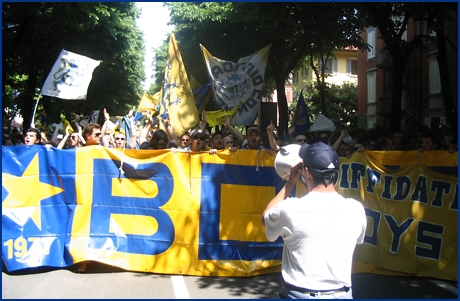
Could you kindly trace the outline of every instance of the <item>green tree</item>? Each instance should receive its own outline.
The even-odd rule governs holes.
[[[327,114],[328,117],[334,120],[337,125],[348,129],[357,127],[357,106],[358,92],[357,85],[352,83],[345,83],[342,85],[338,85],[326,83],[326,97],[324,103],[328,110],[323,110],[323,106],[321,93],[318,88],[316,83],[312,81],[307,81],[303,90],[304,97],[311,120],[316,120],[318,113]],[[291,102],[289,108],[289,113],[293,114],[297,105],[297,99],[296,101]]]
[[[369,46],[360,39],[359,36],[363,29],[363,23],[358,20],[358,16],[354,7],[348,4],[338,3],[320,3],[317,11],[321,11],[321,26],[318,26],[317,33],[310,36],[311,46],[308,50],[308,60],[309,64],[316,76],[316,88],[319,93],[321,106],[318,108],[318,112],[326,112],[328,108],[326,101],[328,97],[327,92],[331,89],[326,80],[332,70],[327,70],[328,63],[335,57],[334,52],[337,50],[344,49],[348,47],[356,47],[362,50],[367,50]],[[326,13],[323,11],[329,11]]]
[[[70,119],[70,113],[86,113],[91,110],[106,108],[113,115],[125,114],[131,104],[137,104],[142,94],[141,82],[146,77],[143,68],[144,45],[142,34],[134,21],[140,13],[135,4],[122,2],[106,3],[93,2],[63,3],[52,2],[44,3],[31,3],[12,2],[2,4],[3,87],[2,91],[3,101],[2,108],[5,115],[5,108],[17,106],[24,118],[24,127],[28,127],[36,100],[43,84],[62,48],[103,62],[95,70],[89,87],[86,101],[65,100],[44,96],[40,101],[40,108],[44,107],[51,121],[59,123],[62,112]]]

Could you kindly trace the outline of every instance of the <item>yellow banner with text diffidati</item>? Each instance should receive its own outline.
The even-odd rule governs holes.
[[[273,168],[275,155],[263,151],[239,150],[235,152],[220,151],[216,154],[175,152],[168,150],[128,150],[87,147],[74,150],[48,150],[44,147],[15,146],[2,148],[2,256],[8,271],[37,266],[65,267],[89,259],[133,271],[208,276],[250,276],[279,271],[283,244],[281,237],[275,242],[267,241],[260,220],[261,214],[267,204],[284,185]],[[341,194],[362,201],[365,207],[368,223],[364,244],[358,245],[355,254],[354,272],[373,272],[385,274],[412,274],[457,281],[457,254],[458,166],[457,155],[439,151],[420,153],[414,152],[374,152],[356,153],[349,159],[342,159],[336,187]],[[307,191],[298,184],[296,191],[297,196]]]

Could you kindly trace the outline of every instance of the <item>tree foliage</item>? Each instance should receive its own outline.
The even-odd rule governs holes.
[[[63,49],[101,61],[100,66],[95,69],[86,100],[64,100],[45,96],[39,101],[40,109],[44,107],[51,122],[59,123],[61,113],[65,114],[69,119],[71,113],[84,114],[91,110],[106,108],[113,115],[125,114],[131,104],[137,104],[142,94],[141,81],[146,78],[143,67],[144,45],[141,32],[134,21],[140,13],[134,3],[115,2],[111,3],[87,2],[48,2],[44,3],[26,2],[3,3],[2,9],[3,82],[3,119],[12,116],[5,116],[5,109],[17,106],[24,118],[24,126],[28,127],[34,106],[41,88],[60,52]]]
[[[328,110],[323,110],[322,105],[323,107],[321,92],[319,91],[317,83],[311,81],[305,82],[305,87],[303,90],[303,94],[310,118],[312,121],[316,120],[317,116],[320,112],[336,122],[336,124],[341,125],[346,128],[353,128],[358,126],[357,117],[357,106],[358,92],[357,85],[352,83],[345,83],[339,86],[334,84],[326,83],[326,92],[325,104]],[[289,113],[293,114],[297,105],[297,99],[289,104]]]

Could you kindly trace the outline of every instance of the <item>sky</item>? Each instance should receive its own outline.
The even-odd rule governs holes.
[[[146,50],[144,62],[144,67],[147,79],[143,84],[144,90],[148,90],[148,89],[153,81],[151,78],[153,74],[152,67],[150,67],[154,57],[154,53],[152,49],[153,48],[159,47],[166,38],[173,30],[175,26],[168,26],[167,24],[169,20],[169,10],[165,7],[163,7],[163,2],[136,2],[141,11],[140,19],[137,19],[137,23],[140,29],[144,32],[145,48]]]

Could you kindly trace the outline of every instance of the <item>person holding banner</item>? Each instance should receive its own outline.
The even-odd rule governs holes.
[[[267,127],[267,131],[269,144],[271,149],[276,152],[280,151],[281,147],[278,143],[277,140],[274,135],[275,126],[274,125],[271,120],[271,122]],[[302,134],[299,134],[293,139],[293,143],[301,145],[305,144],[308,142],[306,137]],[[294,127],[293,125],[294,129],[295,131],[295,125]]]
[[[262,215],[261,222],[265,226],[267,239],[274,242],[281,236],[284,241],[282,260],[282,273],[283,281],[280,293],[280,298],[305,299],[333,298],[352,299],[351,278],[352,261],[356,244],[361,244],[364,240],[367,222],[364,208],[362,204],[356,200],[349,198],[345,198],[337,193],[334,186],[334,180],[338,173],[339,161],[336,151],[329,146],[321,142],[310,145],[305,144],[300,147],[298,163],[291,166],[288,182],[268,204]],[[300,179],[309,192],[300,198],[289,196]]]
[[[86,125],[83,131],[83,136],[86,142],[85,146],[97,145],[101,145],[101,127],[99,124],[95,123],[88,123],[90,124]]]
[[[189,146],[190,144],[190,134],[187,132],[180,136],[179,143],[179,148],[183,149]]]
[[[25,144],[26,145],[41,145],[41,134],[38,129],[34,128],[29,128],[26,132],[24,140]]]
[[[236,147],[234,145],[234,137],[231,133],[227,133],[224,138],[224,147],[227,148],[232,149],[236,149]]]
[[[81,137],[80,130],[81,130],[79,126],[79,132],[74,132],[70,135],[70,130],[71,126],[69,124],[66,129],[66,134],[62,140],[58,145],[57,148],[60,149],[70,149],[78,147],[81,147],[84,143],[83,137]]]
[[[188,152],[209,151],[212,149],[204,143],[205,139],[205,135],[203,131],[198,129],[193,131],[190,136],[191,138],[191,145],[182,150]]]
[[[250,127],[247,131],[247,144],[241,147],[243,148],[240,149],[244,149],[259,150],[263,149],[265,148],[261,147],[259,143],[261,139],[261,132],[259,128],[254,126]]]
[[[441,148],[441,143],[439,137],[435,132],[429,131],[422,134],[422,141],[421,148],[419,148],[419,152],[423,152],[426,150],[440,150]]]

